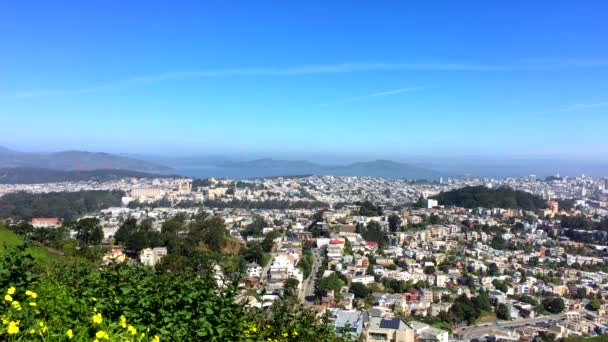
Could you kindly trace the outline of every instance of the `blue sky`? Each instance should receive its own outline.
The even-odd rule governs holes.
[[[276,154],[332,153],[383,157],[417,155],[557,156],[603,159],[608,155],[608,24],[608,3],[604,1],[263,1],[88,1],[13,1],[0,4],[0,115],[3,127],[0,145],[23,150],[81,149],[113,152],[201,154],[240,153]]]

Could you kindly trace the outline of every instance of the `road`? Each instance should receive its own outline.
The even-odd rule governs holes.
[[[311,272],[307,279],[304,280],[301,288],[299,298],[306,304],[311,304],[315,300],[309,301],[314,295],[314,289],[317,273],[320,266],[324,257],[320,249],[314,249],[313,251],[315,258],[312,268]]]
[[[260,285],[264,285],[268,279],[268,273],[273,260],[276,254],[277,253],[272,253],[271,252],[269,261],[267,265],[263,267],[263,270],[260,277]]]
[[[495,328],[513,328],[533,325],[545,323],[551,323],[563,320],[566,314],[562,313],[561,314],[531,318],[512,321],[498,321],[497,325],[496,321],[469,326],[457,327],[453,329],[454,335],[460,336],[462,340],[469,340],[473,338],[482,336],[488,333]],[[580,310],[577,312],[584,313],[585,310]]]

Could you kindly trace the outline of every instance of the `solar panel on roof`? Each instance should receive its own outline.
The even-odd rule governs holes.
[[[395,318],[388,320],[389,319],[385,319],[381,320],[380,324],[380,328],[389,329],[398,329],[400,324],[400,319],[396,318]]]

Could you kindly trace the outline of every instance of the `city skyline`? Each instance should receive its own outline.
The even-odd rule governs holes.
[[[68,149],[160,155],[256,154],[262,156],[294,155],[291,160],[322,153],[352,155],[355,159],[420,156],[479,156],[493,158],[549,156],[570,159],[605,160],[608,145],[603,138],[606,125],[608,57],[603,38],[608,33],[601,14],[608,6],[598,1],[579,6],[573,2],[488,4],[400,4],[392,2],[354,6],[343,2],[294,4],[188,3],[182,6],[136,3],[98,3],[84,7],[67,3],[41,4],[25,9],[23,4],[4,4],[0,16],[3,46],[11,46],[0,57],[0,106],[4,124],[11,129],[3,133],[0,145],[22,150],[55,151]]]

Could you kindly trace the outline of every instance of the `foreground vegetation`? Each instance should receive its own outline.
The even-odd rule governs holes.
[[[0,341],[165,341],[303,341],[307,340],[340,341],[327,321],[327,317],[319,317],[302,307],[296,299],[287,295],[278,299],[272,307],[262,309],[248,306],[239,286],[242,264],[252,253],[246,248],[238,248],[226,234],[222,219],[202,214],[188,223],[181,217],[166,222],[156,241],[139,242],[138,236],[147,230],[147,223],[125,222],[120,228],[121,242],[136,250],[159,242],[169,248],[170,253],[154,268],[133,264],[117,263],[103,264],[93,255],[80,252],[58,256],[47,254],[45,258],[38,254],[47,252],[45,248],[31,245],[27,241],[43,241],[60,247],[67,244],[80,251],[93,248],[83,232],[89,228],[93,231],[95,222],[77,223],[47,231],[42,238],[22,225],[9,226],[20,235],[0,227],[2,242],[0,254]],[[77,234],[76,240],[66,236],[65,230],[73,228]]]
[[[0,340],[47,340],[147,341],[171,340],[180,341],[270,341],[338,340],[326,322],[318,321],[314,314],[287,299],[277,302],[269,311],[247,307],[238,301],[237,278],[226,277],[219,280],[208,259],[198,256],[178,262],[172,257],[156,269],[136,265],[116,264],[101,267],[79,259],[61,259],[49,266],[41,269],[24,245],[8,248],[0,262],[0,313],[2,320],[0,327]]]

